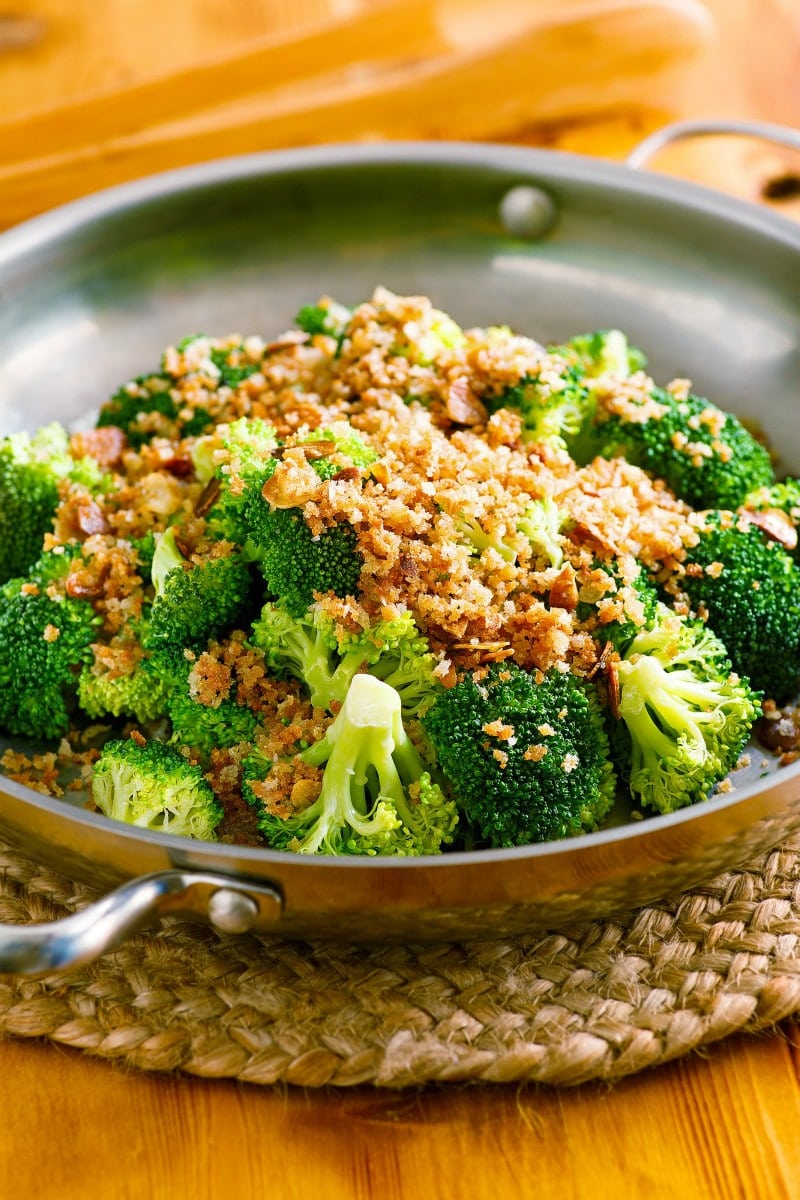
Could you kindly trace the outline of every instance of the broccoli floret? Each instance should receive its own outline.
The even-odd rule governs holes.
[[[178,412],[178,406],[170,393],[175,381],[163,374],[155,373],[138,377],[121,386],[101,408],[96,422],[97,427],[116,426],[124,431],[131,446],[135,449],[139,449],[157,434],[167,434],[173,431]]]
[[[563,531],[567,518],[552,498],[546,497],[534,501],[526,509],[517,526],[518,531],[524,534],[529,541],[535,557],[546,561],[550,567],[560,568],[564,560],[563,547]]]
[[[181,655],[183,650],[204,647],[208,640],[234,625],[239,617],[247,611],[253,592],[253,582],[248,565],[233,548],[224,556],[202,558],[198,561],[185,559],[176,542],[176,531],[173,525],[159,538],[153,557],[152,574],[155,596],[143,634],[143,644],[148,650],[169,656]]]
[[[664,814],[702,800],[732,770],[760,712],[760,700],[746,681],[733,674],[724,644],[700,623],[683,619],[661,604],[653,628],[637,634],[617,666],[619,685],[618,713],[626,735],[624,739],[614,738],[616,748],[622,746],[623,770],[632,794],[643,804]]]
[[[79,707],[91,718],[98,719],[108,716],[118,717],[127,716],[144,725],[165,715],[171,690],[170,685],[153,670],[148,660],[142,658],[137,646],[131,652],[128,670],[121,672],[114,666],[108,665],[105,658],[96,654],[93,661],[83,667],[78,682],[77,698]]]
[[[244,765],[244,796],[259,807],[259,826],[271,847],[305,854],[410,856],[436,854],[452,840],[458,819],[457,807],[436,784],[403,727],[399,695],[389,685],[368,675],[355,675],[338,714],[322,739],[297,756],[307,765],[324,768],[319,795],[309,806],[289,814],[274,812],[260,798],[256,784],[272,766],[260,753]]]
[[[313,706],[330,709],[343,701],[354,677],[363,670],[390,684],[400,694],[404,716],[416,716],[434,700],[438,686],[434,672],[436,662],[410,614],[379,623],[355,635],[339,628],[316,604],[300,617],[293,617],[282,605],[268,602],[253,627],[253,642],[264,652],[266,665],[275,673],[290,675],[307,685]]]
[[[583,381],[581,373],[575,366],[563,365],[560,374],[549,367],[544,378],[542,372],[530,373],[517,384],[507,388],[496,396],[483,397],[493,412],[504,407],[518,408],[523,424],[523,437],[526,442],[548,444],[560,449],[568,449],[581,432],[594,411],[591,392]]]
[[[223,538],[241,546],[245,545],[248,535],[245,515],[246,507],[274,472],[277,461],[272,453],[279,444],[274,427],[260,418],[242,418],[227,425],[219,425],[214,433],[198,439],[193,446],[191,454],[197,477],[207,485],[210,502],[205,514],[210,536]]]
[[[283,508],[273,507],[262,491],[254,489],[247,502],[244,515],[247,528],[246,554],[257,562],[266,580],[269,591],[281,601],[292,615],[300,617],[312,603],[316,595],[331,592],[340,597],[357,594],[362,562],[356,546],[357,533],[351,525],[341,522],[314,534],[299,507]],[[321,480],[329,479],[346,467],[361,469],[375,461],[376,455],[346,423],[339,423],[331,427],[318,430],[297,443],[296,447],[314,447],[306,452],[307,460]]]
[[[734,416],[723,412],[704,398],[690,394],[683,400],[660,388],[655,388],[641,404],[631,398],[626,415],[605,413],[601,405],[593,424],[584,429],[579,449],[573,444],[572,451],[583,462],[595,454],[607,458],[622,457],[666,482],[676,495],[696,509],[714,508],[733,509],[742,504],[750,493],[773,482],[774,472],[768,452]]]
[[[744,513],[762,514],[756,521],[760,528],[768,530],[774,520],[771,510],[777,510],[787,518],[775,531],[779,533],[781,542],[796,562],[800,562],[800,539],[797,534],[800,529],[800,479],[788,477],[779,482],[759,489],[749,495],[742,506]]]
[[[599,600],[594,602],[580,601],[575,612],[578,618],[601,644],[608,644],[621,653],[639,632],[652,627],[659,607],[659,595],[656,587],[642,567],[634,560],[595,561],[594,574],[602,571],[606,585]],[[594,586],[599,588],[599,580],[595,579]]]
[[[645,368],[647,360],[642,351],[629,343],[625,334],[615,328],[576,335],[563,344],[549,347],[549,351],[563,357],[586,377],[593,378],[609,373],[624,379]]]
[[[214,840],[214,831],[224,815],[223,810],[200,768],[190,762],[175,748],[153,739],[142,744],[135,739],[107,741],[93,770],[92,797],[98,808],[109,818],[139,827],[205,840]]]
[[[713,512],[704,514],[697,544],[686,549],[686,574],[676,581],[688,596],[694,609],[706,613],[708,625],[724,644],[736,672],[749,678],[753,686],[780,704],[794,696],[800,682],[800,569],[778,543],[765,540],[758,529],[733,513]]]
[[[57,738],[68,731],[79,669],[92,658],[91,644],[95,641],[100,620],[89,601],[68,597],[50,581],[66,574],[70,560],[69,555],[44,554],[29,576],[9,580],[0,591],[0,727],[12,734],[45,739]]]
[[[237,701],[235,683],[226,697],[215,697],[212,703],[201,702],[194,693],[191,679],[196,663],[184,660],[169,694],[167,709],[172,729],[171,743],[189,748],[207,759],[215,749],[253,741],[258,725],[258,717],[249,707]]]
[[[295,319],[295,323],[305,332],[312,336],[322,334],[335,338],[340,344],[343,339],[352,316],[352,310],[328,298],[324,298],[316,305],[306,305],[300,309]]]
[[[24,433],[13,434],[0,440],[0,583],[25,573],[38,558],[42,550],[44,535],[50,530],[59,500],[59,486],[64,479],[92,488],[100,485],[103,475],[95,462],[89,458],[76,459],[71,456],[67,432],[57,423],[50,423],[31,436]]]
[[[493,846],[510,846],[552,840],[595,829],[614,803],[616,784],[601,707],[593,687],[564,672],[550,671],[538,683],[532,675],[511,663],[491,667],[484,677],[466,674],[454,687],[442,691],[435,705],[421,720],[436,753],[437,763],[452,786],[460,804],[481,838]]]

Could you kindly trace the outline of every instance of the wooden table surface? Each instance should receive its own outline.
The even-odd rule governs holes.
[[[448,1086],[411,1094],[366,1090],[310,1092],[122,1072],[105,1062],[34,1041],[5,1041],[0,1048],[0,1196],[173,1200],[191,1196],[360,1198],[534,1196],[540,1200],[618,1197],[789,1198],[800,1196],[800,1031],[789,1023],[767,1036],[734,1038],[691,1057],[615,1085],[563,1089]],[[192,70],[317,21],[351,18],[365,7],[354,0],[102,0],[19,0],[0,15],[0,227],[83,191],[190,158],[225,152],[225,128],[234,129],[235,149],[258,149],[299,140],[338,140],[342,127],[352,136],[480,136],[621,157],[646,133],[675,117],[755,116],[800,126],[800,5],[797,0],[708,0],[716,25],[704,33],[689,0],[662,0],[656,17],[666,50],[635,53],[637,37],[653,36],[632,8],[621,27],[614,6],[597,0],[527,0],[447,0],[449,54],[467,58],[499,23],[527,14],[567,22],[567,32],[544,28],[548,62],[556,65],[562,52],[586,53],[586,29],[595,35],[593,85],[564,87],[564,71],[540,69],[547,93],[532,96],[525,117],[500,102],[479,120],[462,100],[464,72],[420,84],[412,104],[402,82],[409,58],[422,53],[424,4],[414,49],[398,28],[396,62],[370,48],[368,57],[387,59],[367,72],[369,120],[336,96],[364,86],[362,75],[286,87],[279,96],[228,96],[211,110],[175,113],[192,86]],[[777,207],[800,219],[800,156],[769,146],[738,140],[697,143],[664,155],[659,167]],[[110,122],[129,105],[132,128],[123,139],[100,127],[92,144],[92,108],[80,122],[62,106],[88,93],[103,93]],[[146,108],[142,96],[167,107],[172,125],[133,119]],[[28,163],[12,147],[16,130],[37,129]],[[508,61],[501,56],[481,77],[485,88],[502,85]],[[426,104],[452,85],[453,105],[438,103],[435,119]],[[133,84],[161,77],[155,91],[136,94]],[[36,108],[45,114],[21,125],[20,116]]]

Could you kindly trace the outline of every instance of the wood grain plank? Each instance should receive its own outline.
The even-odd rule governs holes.
[[[596,1085],[560,1090],[503,1086],[430,1088],[416,1093],[390,1093],[364,1089],[320,1092],[251,1087],[237,1083],[127,1073],[74,1052],[35,1042],[5,1042],[0,1049],[0,1106],[21,1116],[0,1128],[0,1194],[81,1200],[90,1195],[109,1200],[178,1200],[223,1194],[242,1200],[278,1194],[286,1200],[306,1200],[317,1193],[329,1200],[419,1200],[489,1200],[504,1195],[541,1200],[614,1200],[626,1194],[654,1200],[701,1197],[705,1200],[793,1200],[800,1192],[800,1095],[797,1071],[797,1034],[735,1038],[706,1052],[608,1087]]]

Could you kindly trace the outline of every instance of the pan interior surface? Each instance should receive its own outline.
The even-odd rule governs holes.
[[[587,329],[621,327],[645,352],[657,382],[684,376],[719,406],[758,422],[781,455],[781,469],[800,472],[800,430],[795,415],[800,371],[800,231],[755,209],[691,187],[588,159],[494,146],[340,147],[262,156],[178,172],[74,204],[0,237],[0,435],[58,420],[74,428],[90,422],[99,404],[125,380],[156,368],[163,347],[190,333],[276,335],[290,326],[297,309],[326,293],[349,305],[368,297],[378,284],[402,294],[425,294],[463,326],[504,324],[546,343]],[[354,934],[348,917],[366,903],[391,913],[376,930],[381,936],[508,931],[600,909],[617,910],[698,879],[779,838],[798,817],[800,791],[791,768],[771,800],[770,785],[745,787],[741,805],[733,799],[643,823],[641,835],[629,828],[591,838],[495,854],[454,855],[452,864],[332,864],[285,862],[298,856],[176,844],[175,838],[116,838],[102,818],[65,820],[63,802],[26,799],[18,786],[0,798],[1,826],[45,860],[61,862],[70,873],[107,880],[176,863],[277,879],[286,898],[286,932],[318,932],[321,910],[329,933]],[[503,226],[499,208],[510,187],[539,187],[554,201],[557,220],[548,235],[537,241],[514,237]],[[99,829],[92,865],[91,828]]]

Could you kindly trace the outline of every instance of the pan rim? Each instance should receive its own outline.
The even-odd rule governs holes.
[[[384,143],[336,143],[220,158],[143,177],[85,196],[33,217],[0,233],[0,277],[15,261],[127,209],[191,192],[271,175],[345,168],[427,166],[441,170],[476,167],[519,174],[519,182],[547,184],[591,182],[625,198],[667,201],[677,209],[720,220],[800,253],[800,225],[778,213],[702,185],[654,172],[644,172],[623,163],[588,155],[482,142],[396,141]],[[691,807],[578,836],[524,846],[454,852],[413,858],[306,857],[264,848],[195,841],[173,835],[120,824],[0,776],[0,791],[79,832],[81,828],[100,829],[122,841],[144,842],[184,859],[190,848],[193,866],[204,866],[222,850],[233,866],[257,858],[263,865],[293,863],[293,869],[373,870],[449,869],[460,865],[546,858],[640,839],[675,826],[688,826],[708,815],[710,803],[715,813],[723,813],[768,790],[777,779],[786,784],[800,776],[799,761],[768,777]]]

